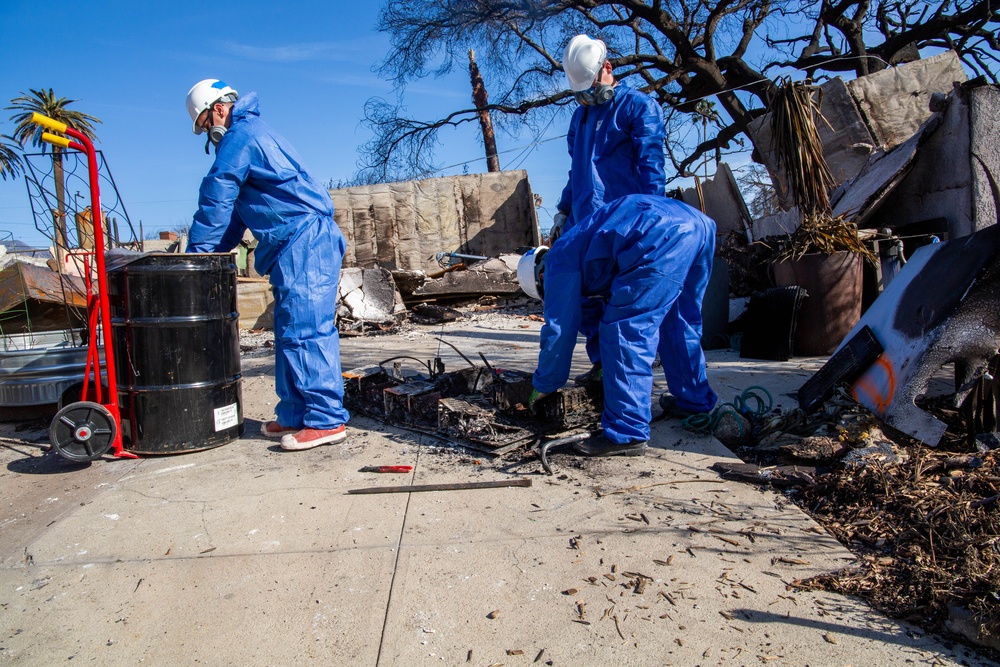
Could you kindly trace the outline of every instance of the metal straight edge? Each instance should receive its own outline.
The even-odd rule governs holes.
[[[510,487],[530,487],[532,484],[531,479],[521,479],[479,482],[455,483],[397,486],[372,487],[348,490],[347,494],[369,494],[402,493],[433,491],[463,490]]]

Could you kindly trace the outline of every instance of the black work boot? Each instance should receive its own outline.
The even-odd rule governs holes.
[[[603,374],[601,361],[599,361],[594,364],[590,370],[585,373],[579,375],[574,378],[575,385],[583,386],[592,382],[598,382],[602,381]]]
[[[647,448],[647,440],[635,440],[621,444],[610,441],[602,434],[597,434],[574,445],[574,449],[577,453],[589,456],[643,456]]]
[[[671,418],[684,419],[698,413],[681,408],[677,404],[677,398],[668,393],[660,394],[659,400],[659,404],[663,412],[661,418]]]

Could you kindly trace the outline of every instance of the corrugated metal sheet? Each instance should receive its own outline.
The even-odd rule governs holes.
[[[16,261],[0,271],[0,312],[5,312],[29,299],[52,303],[67,303],[72,306],[86,309],[86,288],[81,278],[65,274],[61,274],[46,268]]]

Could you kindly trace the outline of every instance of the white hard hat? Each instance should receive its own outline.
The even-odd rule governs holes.
[[[543,257],[548,250],[548,246],[540,246],[525,253],[518,262],[517,276],[521,289],[530,297],[541,300],[543,290],[540,279]]]
[[[592,86],[606,58],[607,48],[604,41],[593,39],[586,35],[578,35],[571,39],[565,50],[563,60],[563,68],[569,81],[570,89],[576,92],[586,90]]]
[[[231,102],[236,101],[239,97],[237,91],[221,80],[215,79],[205,79],[194,85],[187,94],[186,101],[187,109],[192,120],[192,130],[198,136],[205,131],[197,125],[197,120],[201,113],[220,100]]]

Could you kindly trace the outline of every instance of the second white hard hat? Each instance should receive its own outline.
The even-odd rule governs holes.
[[[586,90],[592,86],[607,55],[607,48],[604,41],[593,39],[586,35],[578,35],[570,40],[564,52],[563,67],[570,84],[570,89],[576,92]]]
[[[197,125],[197,120],[201,113],[210,107],[216,102],[221,100],[228,101],[235,101],[239,98],[238,92],[221,80],[215,79],[205,79],[194,85],[189,91],[186,98],[186,106],[192,121],[192,131],[198,136],[205,131]]]
[[[518,282],[522,290],[529,296],[536,299],[542,300],[543,289],[541,283],[541,277],[542,261],[545,254],[548,250],[548,246],[540,246],[526,252],[518,262],[517,273]]]

